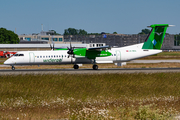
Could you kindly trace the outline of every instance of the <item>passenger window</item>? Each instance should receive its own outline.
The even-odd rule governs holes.
[[[113,55],[116,56],[116,54]]]
[[[45,57],[48,58],[48,56]]]
[[[65,56],[66,58],[66,55]]]
[[[54,57],[55,59],[55,54]]]
[[[42,56],[39,57],[42,58]]]
[[[51,55],[51,58],[53,58],[53,55]]]
[[[60,55],[59,56],[60,58]]]
[[[58,54],[56,57],[58,58]]]
[[[63,58],[63,55],[62,56]]]
[[[39,56],[36,57],[39,58]]]
[[[49,57],[50,59],[50,56]]]
[[[42,57],[45,58],[45,56]]]
[[[13,55],[16,56],[20,56],[17,54]]]

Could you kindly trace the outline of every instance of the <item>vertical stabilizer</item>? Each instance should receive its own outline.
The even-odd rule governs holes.
[[[162,44],[165,37],[165,32],[166,34],[167,27],[169,27],[169,25],[167,24],[156,24],[149,26],[152,28],[151,31],[148,36],[146,40],[143,45],[142,49],[161,49]]]

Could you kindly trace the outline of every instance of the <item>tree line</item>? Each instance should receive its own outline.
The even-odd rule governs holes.
[[[64,30],[64,34],[62,35],[100,35],[100,33],[89,33],[86,31],[82,29],[69,28]]]
[[[103,32],[99,33],[89,33],[86,31],[82,29],[69,28],[64,30],[64,34],[62,35],[97,35],[106,34],[110,34],[108,33]],[[113,34],[117,34],[117,32],[113,32]]]
[[[69,28],[64,30],[64,34],[62,35],[98,35],[105,34],[104,32],[98,33],[88,33],[87,31],[80,29],[79,30],[74,28]],[[148,29],[142,29],[141,32],[137,33],[140,34],[149,34],[150,32],[150,30]],[[117,34],[117,32],[113,32],[113,34]],[[109,33],[105,33],[107,34],[109,34]]]

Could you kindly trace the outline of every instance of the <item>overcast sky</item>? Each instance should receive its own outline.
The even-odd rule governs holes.
[[[54,30],[58,33],[63,34],[65,29],[70,28],[83,29],[90,33],[99,33],[103,32],[110,33],[116,32],[120,34],[137,34],[143,29],[152,24],[170,24],[176,26],[168,28],[167,32],[173,34],[180,33],[180,14],[179,16],[180,8],[180,0],[0,0],[1,4],[0,11],[0,27],[3,27],[9,30],[15,31],[16,28],[16,34],[27,34],[38,33],[42,30],[41,25],[42,23],[44,31]]]

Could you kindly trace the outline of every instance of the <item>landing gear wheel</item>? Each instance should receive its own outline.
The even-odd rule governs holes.
[[[12,66],[12,70],[15,70],[15,68],[16,67]]]
[[[98,65],[93,65],[93,69],[96,70],[98,70]]]
[[[74,69],[79,69],[79,66],[78,65],[74,65]]]

